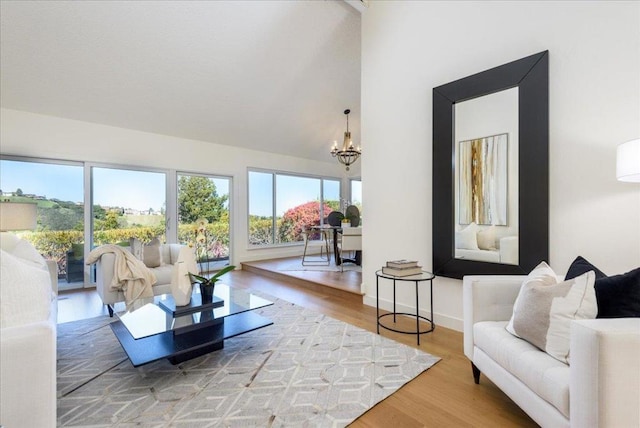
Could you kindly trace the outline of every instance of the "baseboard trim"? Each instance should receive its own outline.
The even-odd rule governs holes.
[[[434,311],[434,321],[437,326],[441,326],[461,332],[463,331],[463,320],[443,314]],[[396,311],[400,312],[415,313],[415,307],[396,302]],[[393,309],[393,301],[386,299],[380,299],[379,303],[381,310],[390,311]],[[363,303],[369,306],[376,307],[376,296],[366,295],[363,298]],[[430,318],[430,312],[421,308],[420,311],[420,315]]]

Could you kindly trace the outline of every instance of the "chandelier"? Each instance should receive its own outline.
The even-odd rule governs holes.
[[[344,139],[342,149],[338,149],[337,141],[335,140],[332,148],[330,152],[333,157],[337,157],[338,161],[346,166],[346,170],[349,171],[349,166],[357,161],[361,154],[361,149],[359,146],[355,149],[351,138],[351,134],[349,131],[349,127],[348,116],[351,110],[347,109],[343,112],[347,117],[347,129],[344,135]]]

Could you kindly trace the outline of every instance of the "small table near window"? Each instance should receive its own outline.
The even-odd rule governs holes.
[[[420,335],[431,332],[436,328],[433,319],[433,280],[436,276],[428,271],[423,271],[419,274],[406,276],[396,276],[384,273],[380,269],[376,273],[376,302],[377,324],[377,333],[380,334],[380,327],[399,333],[409,334],[413,334],[417,336],[417,344],[420,345]],[[403,282],[415,282],[415,291],[416,313],[396,312],[396,281]],[[379,286],[380,278],[393,280],[393,312],[380,315],[379,298]],[[415,331],[400,330],[395,328],[386,326],[381,323],[381,319],[388,317],[393,317],[393,323],[395,324],[397,315],[402,315],[416,318],[416,327]],[[428,282],[430,297],[430,318],[419,315],[419,289],[422,284]],[[430,323],[430,329],[420,331],[420,320],[426,321]]]

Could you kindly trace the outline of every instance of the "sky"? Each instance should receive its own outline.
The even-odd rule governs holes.
[[[67,201],[82,202],[83,198],[83,168],[78,166],[60,165],[2,160],[0,164],[0,189],[4,192],[15,192],[18,188],[27,194],[34,194]]]
[[[277,195],[276,200],[276,216],[282,216],[286,210],[310,201],[319,200],[321,195],[320,179],[278,174],[276,178]],[[268,217],[272,215],[273,181],[273,173],[250,171],[249,176],[250,187],[249,202],[250,215],[264,216]],[[325,200],[340,200],[340,182],[336,180],[324,180],[325,187],[323,196]]]
[[[7,160],[0,160],[0,189],[4,192],[14,192],[19,188],[26,194],[33,194],[51,199],[83,203],[83,166]],[[165,174],[160,172],[149,172],[110,168],[101,168],[92,168],[94,188],[94,204],[105,206],[115,206],[143,211],[152,208],[155,212],[165,208]],[[276,215],[281,216],[288,209],[307,202],[320,199],[320,179],[278,174],[276,180],[278,192],[276,200]],[[272,216],[273,173],[250,171],[249,176],[251,191],[249,197],[251,215]],[[339,180],[324,180],[324,200],[339,200],[340,184]],[[229,195],[229,180],[225,178],[213,178],[218,195]],[[353,202],[361,202],[361,182],[353,181]]]
[[[19,188],[26,194],[33,194],[51,199],[83,203],[83,166],[1,160],[0,165],[0,189],[4,192],[14,192]],[[104,206],[116,206],[124,208],[130,208],[141,211],[152,208],[155,212],[165,208],[166,179],[164,173],[148,172],[94,167],[92,172],[94,187],[93,192],[94,204]],[[229,193],[229,179],[212,179],[216,184],[218,195],[224,195]]]

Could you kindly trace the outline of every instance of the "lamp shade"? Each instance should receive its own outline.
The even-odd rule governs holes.
[[[32,230],[36,228],[36,213],[37,203],[20,202],[0,202],[0,230],[4,231],[27,230]]]
[[[619,181],[630,182],[640,182],[640,139],[636,139],[617,145],[617,161],[616,176]]]

